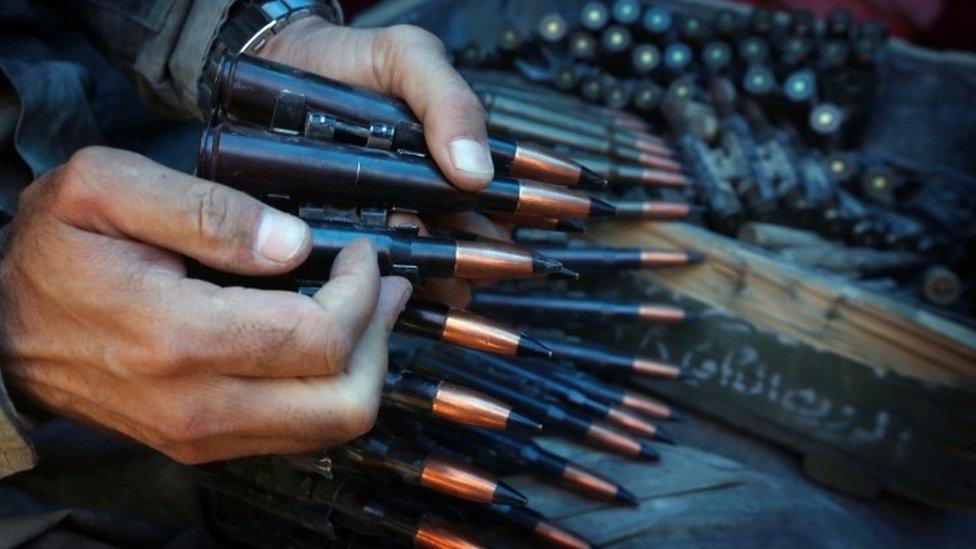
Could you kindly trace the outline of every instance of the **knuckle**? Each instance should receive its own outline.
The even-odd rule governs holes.
[[[330,332],[318,331],[319,334],[329,334],[327,335],[319,335],[317,339],[321,342],[316,346],[319,350],[310,352],[310,356],[320,359],[329,372],[336,373],[340,372],[344,370],[352,354],[354,347],[354,343],[345,331],[338,330],[333,327]]]
[[[379,398],[371,398],[359,399],[348,406],[341,431],[343,438],[347,440],[351,440],[362,436],[369,432],[375,425],[379,409]]]
[[[404,24],[389,27],[380,35],[383,39],[386,45],[398,48],[427,48],[442,51],[444,48],[443,43],[434,35],[426,30],[414,25]]]
[[[56,203],[70,205],[83,205],[97,198],[97,191],[98,171],[107,163],[109,154],[104,147],[86,147],[74,153],[65,164],[60,167],[49,181],[54,191]]]
[[[194,442],[205,438],[214,434],[216,421],[212,408],[206,400],[199,397],[185,397],[170,406],[159,425],[163,438],[171,444],[176,442],[175,447],[192,447]]]

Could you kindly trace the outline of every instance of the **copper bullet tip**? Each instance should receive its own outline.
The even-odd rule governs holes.
[[[643,376],[676,379],[680,377],[682,370],[677,366],[666,364],[643,358],[634,358],[632,365],[632,369],[635,374]]]
[[[610,406],[606,419],[616,425],[634,433],[646,437],[655,438],[658,434],[660,430],[653,424],[630,412],[625,409],[614,406]]]
[[[643,153],[648,153],[649,155],[666,156],[670,157],[673,153],[673,150],[669,147],[663,144],[650,142],[650,141],[638,139],[632,142],[632,146]]]
[[[645,448],[645,442],[597,422],[592,422],[586,434],[586,439],[599,445],[615,453],[633,458],[646,459],[646,450],[650,449],[653,453],[653,449]]]
[[[547,348],[536,340],[525,335],[520,335],[520,337],[516,351],[516,356],[531,358],[551,358],[553,354],[552,351]]]
[[[568,549],[588,549],[594,546],[590,542],[584,539],[577,534],[566,530],[548,521],[540,521],[535,525],[534,530],[535,534],[556,546]]]
[[[527,505],[528,501],[526,497],[504,482],[498,481],[495,487],[492,495],[491,502],[497,504],[509,505],[521,507]]]
[[[683,309],[672,307],[656,305],[638,305],[638,315],[640,319],[649,322],[676,323],[683,322],[688,320],[688,315]]]
[[[643,395],[630,391],[625,391],[622,401],[622,405],[629,409],[657,418],[667,419],[671,419],[676,412],[665,404],[657,402]]]
[[[695,264],[702,261],[702,256],[696,252],[653,250],[645,250],[640,252],[640,261],[643,268],[648,269],[671,267],[683,266]]]
[[[536,433],[543,431],[543,425],[534,421],[531,419],[512,410],[508,415],[506,426],[508,429]]]
[[[494,430],[504,430],[508,427],[509,418],[512,413],[511,407],[501,401],[480,392],[448,382],[441,382],[438,387],[432,407],[432,415],[456,423],[481,427]]]
[[[591,496],[606,500],[618,500],[621,492],[628,493],[623,487],[617,485],[611,481],[603,478],[598,475],[580,467],[572,464],[567,464],[564,469],[562,475],[562,479],[568,484]]]
[[[471,466],[431,454],[425,461],[420,480],[421,485],[432,490],[463,499],[483,503],[499,502],[496,497],[508,498],[505,503],[516,505],[521,501],[525,500],[524,496],[502,484],[492,476]],[[499,486],[503,487],[499,493]]]
[[[640,177],[642,182],[647,185],[655,185],[673,187],[683,187],[687,185],[689,181],[687,177],[680,173],[674,173],[670,171],[666,171],[659,169],[645,169],[641,171]]]
[[[429,549],[478,549],[484,546],[469,539],[440,520],[425,516],[421,521],[414,536],[414,546]]]

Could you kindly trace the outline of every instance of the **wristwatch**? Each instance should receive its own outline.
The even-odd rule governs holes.
[[[245,0],[236,3],[232,6],[226,20],[208,54],[200,80],[198,98],[201,112],[208,113],[212,106],[211,92],[219,63],[223,56],[244,53],[252,54],[257,52],[266,44],[268,40],[291,23],[303,18],[316,15],[338,24],[342,23],[342,13],[337,1],[315,0]]]

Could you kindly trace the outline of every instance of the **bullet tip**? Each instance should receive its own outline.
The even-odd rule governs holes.
[[[701,263],[705,260],[705,256],[701,253],[697,251],[686,251],[687,261],[688,265]]]
[[[543,426],[539,423],[514,411],[510,411],[506,423],[506,427],[510,429],[515,429],[535,433],[541,432],[543,430]]]
[[[615,497],[616,500],[625,504],[635,506],[639,505],[639,502],[636,496],[631,492],[625,488],[621,486],[617,486],[617,491]]]
[[[492,497],[492,503],[522,507],[527,505],[528,501],[525,496],[510,486],[503,482],[498,482],[494,489]]]
[[[594,190],[603,190],[607,188],[608,184],[608,180],[595,172],[584,166],[581,166],[579,181],[581,187],[583,187]]]
[[[570,269],[564,267],[556,272],[551,273],[548,275],[550,279],[566,280],[570,280],[574,281],[579,279],[580,277],[579,273]]]
[[[616,211],[616,207],[610,203],[595,197],[590,197],[590,204],[589,217],[593,218],[604,217],[611,217],[615,215]]]
[[[557,260],[545,256],[536,252],[532,252],[532,269],[534,274],[553,274],[558,272],[563,269],[562,263]]]
[[[529,358],[552,358],[553,352],[534,339],[525,335],[520,335],[520,337],[516,351],[517,356]]]
[[[685,415],[672,408],[669,413],[668,417],[666,419],[673,422],[678,423],[684,423],[688,421]]]
[[[653,439],[660,442],[671,445],[676,445],[675,441],[672,437],[659,427],[658,426],[654,435]]]
[[[648,461],[659,461],[661,456],[656,450],[651,447],[651,443],[646,440],[640,440],[640,452],[638,456],[641,459]]]
[[[560,231],[571,233],[583,233],[585,230],[585,225],[581,220],[571,219],[561,219],[557,221],[555,228]]]

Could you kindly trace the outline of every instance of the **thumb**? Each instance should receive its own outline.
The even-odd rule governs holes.
[[[189,256],[210,267],[239,274],[266,275],[283,273],[300,265],[308,255],[311,245],[311,232],[307,224],[298,218],[270,207],[239,191],[167,168],[137,154],[106,148],[90,148],[76,154],[60,172],[61,186],[68,191],[58,193],[55,211],[67,222],[80,228],[105,234],[123,236]]]

